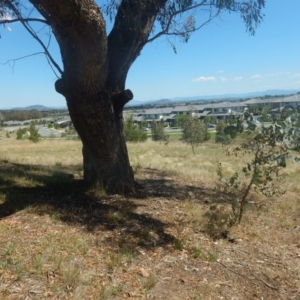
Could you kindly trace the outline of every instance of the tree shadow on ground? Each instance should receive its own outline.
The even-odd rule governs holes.
[[[167,172],[155,169],[147,168],[143,170],[143,174],[142,179],[138,180],[145,190],[145,193],[142,193],[142,197],[145,196],[150,197],[167,198],[175,200],[182,201],[190,199],[200,203],[207,203],[211,201],[212,195],[215,193],[210,189],[201,187],[187,183],[183,183],[174,179],[169,176]]]
[[[139,206],[128,198],[121,196],[106,196],[100,186],[91,188],[79,177],[73,175],[78,172],[78,166],[69,167],[55,166],[51,167],[38,165],[31,165],[12,163],[5,161],[0,161],[0,220],[13,214],[28,208],[28,213],[41,214],[48,214],[70,225],[75,225],[83,226],[89,231],[94,231],[98,229],[111,231],[119,229],[122,229],[123,236],[128,236],[136,239],[136,242],[145,247],[162,246],[172,243],[175,238],[171,235],[165,232],[165,228],[168,224],[161,221],[146,214],[139,214],[134,211]],[[150,232],[154,232],[156,236],[156,240],[152,243],[146,241],[147,237]]]
[[[0,220],[29,207],[28,212],[41,215],[46,214],[72,226],[83,226],[88,231],[119,231],[117,240],[106,242],[122,244],[122,247],[131,247],[137,245],[144,247],[166,246],[174,242],[175,237],[166,232],[166,228],[172,225],[162,221],[146,213],[136,213],[137,208],[146,204],[147,199],[162,198],[172,201],[182,201],[189,198],[196,202],[208,203],[214,191],[194,186],[186,183],[180,183],[175,180],[162,174],[160,170],[148,169],[143,170],[144,174],[138,181],[139,188],[137,193],[129,197],[119,196],[106,196],[101,186],[89,187],[78,174],[79,166],[63,167],[59,165],[51,167],[38,165],[31,165],[12,163],[5,161],[0,161]]]

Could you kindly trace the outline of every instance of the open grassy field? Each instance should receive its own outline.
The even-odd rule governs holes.
[[[287,191],[283,196],[266,199],[252,192],[251,200],[241,224],[230,229],[229,234],[222,236],[226,226],[226,214],[231,211],[228,197],[215,190],[217,163],[222,162],[226,174],[231,174],[242,167],[250,158],[246,156],[239,157],[225,156],[220,145],[210,142],[197,147],[193,156],[191,148],[179,141],[171,140],[168,146],[150,141],[144,143],[128,145],[131,161],[137,180],[141,187],[135,196],[108,196],[98,187],[87,187],[82,180],[81,142],[76,140],[48,139],[35,144],[25,140],[17,140],[13,137],[0,139],[0,299],[157,299],[164,300],[181,299],[300,299],[300,165],[290,162],[288,168],[284,170],[285,179],[283,185]],[[215,239],[218,230],[223,238]]]

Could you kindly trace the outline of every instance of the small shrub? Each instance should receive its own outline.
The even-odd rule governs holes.
[[[192,257],[196,259],[199,258],[200,258],[205,261],[216,262],[218,259],[218,253],[214,252],[210,252],[206,250],[197,248],[193,248],[193,250]]]
[[[124,130],[125,140],[131,142],[143,142],[147,140],[147,134],[143,129],[134,123],[133,117],[131,114],[124,122]]]
[[[23,139],[23,136],[27,133],[28,129],[29,128],[19,128],[16,133],[17,136],[16,137],[17,140]]]
[[[177,251],[178,250],[182,251],[184,249],[184,245],[182,240],[176,238],[174,241],[174,247]]]
[[[221,143],[226,145],[231,143],[231,140],[236,138],[238,134],[239,134],[243,132],[243,119],[241,118],[236,119],[232,118],[229,120],[230,124],[231,125],[227,125],[223,120],[218,123],[216,127],[216,140],[214,140],[218,143]]]
[[[39,134],[37,129],[36,128],[34,123],[32,122],[30,125],[29,129],[30,137],[29,135],[29,140],[35,143],[39,141],[41,139],[41,135]]]
[[[187,117],[185,116],[187,115],[180,114],[175,117],[176,125],[177,126],[181,128],[183,128],[184,122],[185,122]]]
[[[227,125],[225,121],[223,120],[222,120],[218,122],[216,126],[216,132],[217,134],[224,133],[224,130]]]
[[[193,251],[192,257],[195,258],[195,259],[200,257],[202,253],[202,250],[197,248],[194,248]]]
[[[224,233],[228,232],[229,228],[235,224],[235,217],[232,210],[231,206],[225,203],[223,204],[219,204],[214,203],[210,204],[209,209],[204,215],[204,216],[206,220],[205,224],[203,228],[203,231],[207,234],[214,240],[222,238]]]
[[[216,143],[220,143],[225,144],[225,145],[230,144],[231,140],[230,136],[228,136],[224,133],[224,129],[225,129],[227,125],[225,121],[221,120],[221,121],[217,123],[216,128],[216,134],[215,139]]]
[[[182,140],[188,144],[191,145],[193,153],[195,154],[194,147],[201,143],[210,138],[210,135],[209,135],[207,126],[198,119],[198,117],[193,114],[192,110],[191,110],[183,125],[183,133]]]
[[[165,143],[166,144],[168,144],[169,140],[169,134],[165,133],[164,128],[165,127],[164,124],[163,120],[159,122],[153,121],[152,122],[151,126],[152,140],[155,141],[161,141]]]
[[[224,133],[217,133],[215,139],[216,143],[222,143],[224,145],[228,145],[230,144],[232,140],[230,136],[231,135],[227,135]]]
[[[207,130],[206,128],[205,137],[204,141],[208,141],[211,140],[211,135],[209,131],[208,132],[208,128]]]
[[[288,144],[289,140],[290,130],[288,130],[286,135],[276,123],[267,128],[263,127],[259,128],[248,126],[249,138],[244,141],[240,147],[230,148],[225,149],[227,156],[243,154],[248,154],[252,155],[252,160],[244,166],[240,172],[236,172],[227,179],[223,174],[222,165],[219,164],[217,173],[219,179],[216,188],[230,196],[233,216],[229,222],[229,226],[240,223],[244,213],[247,204],[250,191],[252,189],[268,197],[282,194],[285,192],[282,186],[282,176],[280,176],[280,170],[286,167],[286,161],[289,156]],[[246,112],[245,117],[246,121],[250,123],[253,116]]]
[[[240,129],[236,127],[238,126],[230,125],[228,126],[227,126],[224,128],[224,132],[225,136],[230,136],[232,140],[233,139],[236,138],[236,137],[240,131],[238,130]]]

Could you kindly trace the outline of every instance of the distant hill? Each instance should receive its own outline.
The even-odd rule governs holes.
[[[145,104],[146,101],[138,100],[131,100],[130,102],[125,105],[125,107],[136,106],[146,105]]]
[[[177,97],[169,99],[149,100],[148,101],[134,100],[130,101],[126,106],[136,106],[162,104],[170,104],[175,102],[194,101],[207,101],[211,100],[228,101],[240,99],[252,98],[261,97],[266,95],[273,96],[281,96],[295,94],[300,90],[286,90],[272,89],[274,90],[257,91],[257,92],[238,94],[233,94],[211,95],[198,96],[186,97]],[[48,107],[41,105],[30,105],[32,106],[11,108],[10,110],[29,110],[36,109],[42,111],[50,110],[55,109],[67,109],[67,107]]]
[[[274,90],[257,91],[257,92],[238,94],[231,94],[211,95],[200,96],[186,97],[180,97],[172,98],[171,101],[176,101],[174,102],[183,101],[187,101],[206,100],[226,100],[226,101],[230,100],[246,98],[250,98],[261,97],[267,95],[273,96],[282,95],[287,95],[294,94],[298,91],[296,90],[282,90],[272,89]]]
[[[228,101],[240,99],[251,98],[261,97],[267,95],[271,96],[286,95],[294,94],[298,92],[297,90],[286,90],[272,89],[274,90],[257,91],[257,92],[238,94],[232,94],[210,95],[199,96],[185,97],[177,97],[169,99],[153,100],[144,101],[138,100],[133,100],[129,102],[127,106],[134,106],[162,104],[175,102],[190,101],[200,101],[219,100]]]
[[[66,106],[62,107],[47,107],[43,105],[30,105],[32,106],[23,107],[7,108],[2,110],[12,110],[17,111],[24,110],[22,111],[31,110],[48,111],[51,110],[66,110],[67,108]]]
[[[172,100],[168,99],[159,99],[161,100],[151,101],[146,101],[145,105],[146,104],[150,104],[148,103],[155,104],[167,104],[172,102]]]
[[[30,105],[32,106],[22,107],[18,107],[10,109],[11,110],[33,110],[35,109],[41,111],[49,110],[53,109],[42,105]]]

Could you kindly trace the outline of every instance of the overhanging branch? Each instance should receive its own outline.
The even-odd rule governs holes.
[[[15,19],[8,19],[0,20],[0,24],[5,24],[19,22],[23,22],[21,21],[28,22],[39,22],[43,23],[47,25],[49,25],[49,24],[46,20],[37,18],[25,18],[19,19],[21,18],[17,18]]]
[[[154,0],[150,1],[130,0],[123,0],[118,7],[118,11],[116,16],[114,25],[108,37],[109,72],[108,85],[111,86],[115,91],[115,87],[120,90],[124,90],[127,73],[132,64],[139,55],[149,36],[158,12],[166,4],[167,0]]]
[[[48,50],[48,49],[42,41],[28,23],[27,20],[32,18],[23,18],[21,14],[17,8],[11,3],[8,4],[9,7],[14,13],[17,17],[17,19],[21,22],[24,27],[37,42],[41,45],[43,49],[45,54],[51,63],[57,70],[62,76],[63,72],[59,66],[55,61]]]
[[[170,29],[169,27],[164,30],[161,31],[152,37],[147,40],[147,43],[149,43],[153,41],[163,35],[170,36],[181,36],[185,35],[190,34],[199,30],[203,27],[210,23],[213,19],[219,15],[219,12],[218,12],[213,15],[210,15],[208,19],[200,25],[190,30],[182,30],[169,31]]]
[[[213,6],[210,4],[208,4],[206,0],[202,0],[201,2],[188,7],[173,11],[168,11],[169,16],[168,16],[166,24],[164,29],[159,32],[152,37],[147,40],[147,44],[153,41],[163,35],[172,36],[181,36],[189,34],[194,32],[197,31],[210,22],[216,17],[220,14],[220,9],[217,9],[216,13],[213,14],[210,12],[208,19],[199,26],[195,27],[191,29],[180,30],[176,29],[176,25],[174,31],[171,31],[171,26],[177,21],[173,20],[178,16],[201,7],[208,6]]]
[[[255,35],[255,30],[261,21],[263,16],[261,12],[265,5],[265,0],[245,0],[241,1],[229,0],[231,1],[223,0],[215,1],[201,0],[196,1],[169,1],[159,12],[155,20],[161,24],[161,30],[148,39],[147,43],[151,42],[163,35],[170,36],[182,36],[186,42],[189,38],[190,34],[200,29],[204,26],[209,23],[223,11],[235,12],[239,12],[246,26],[246,30],[252,35]],[[206,11],[208,14],[207,20],[197,27],[195,19],[197,9],[201,9],[201,11]],[[183,22],[180,22],[179,17],[183,16],[191,11],[191,15]]]

